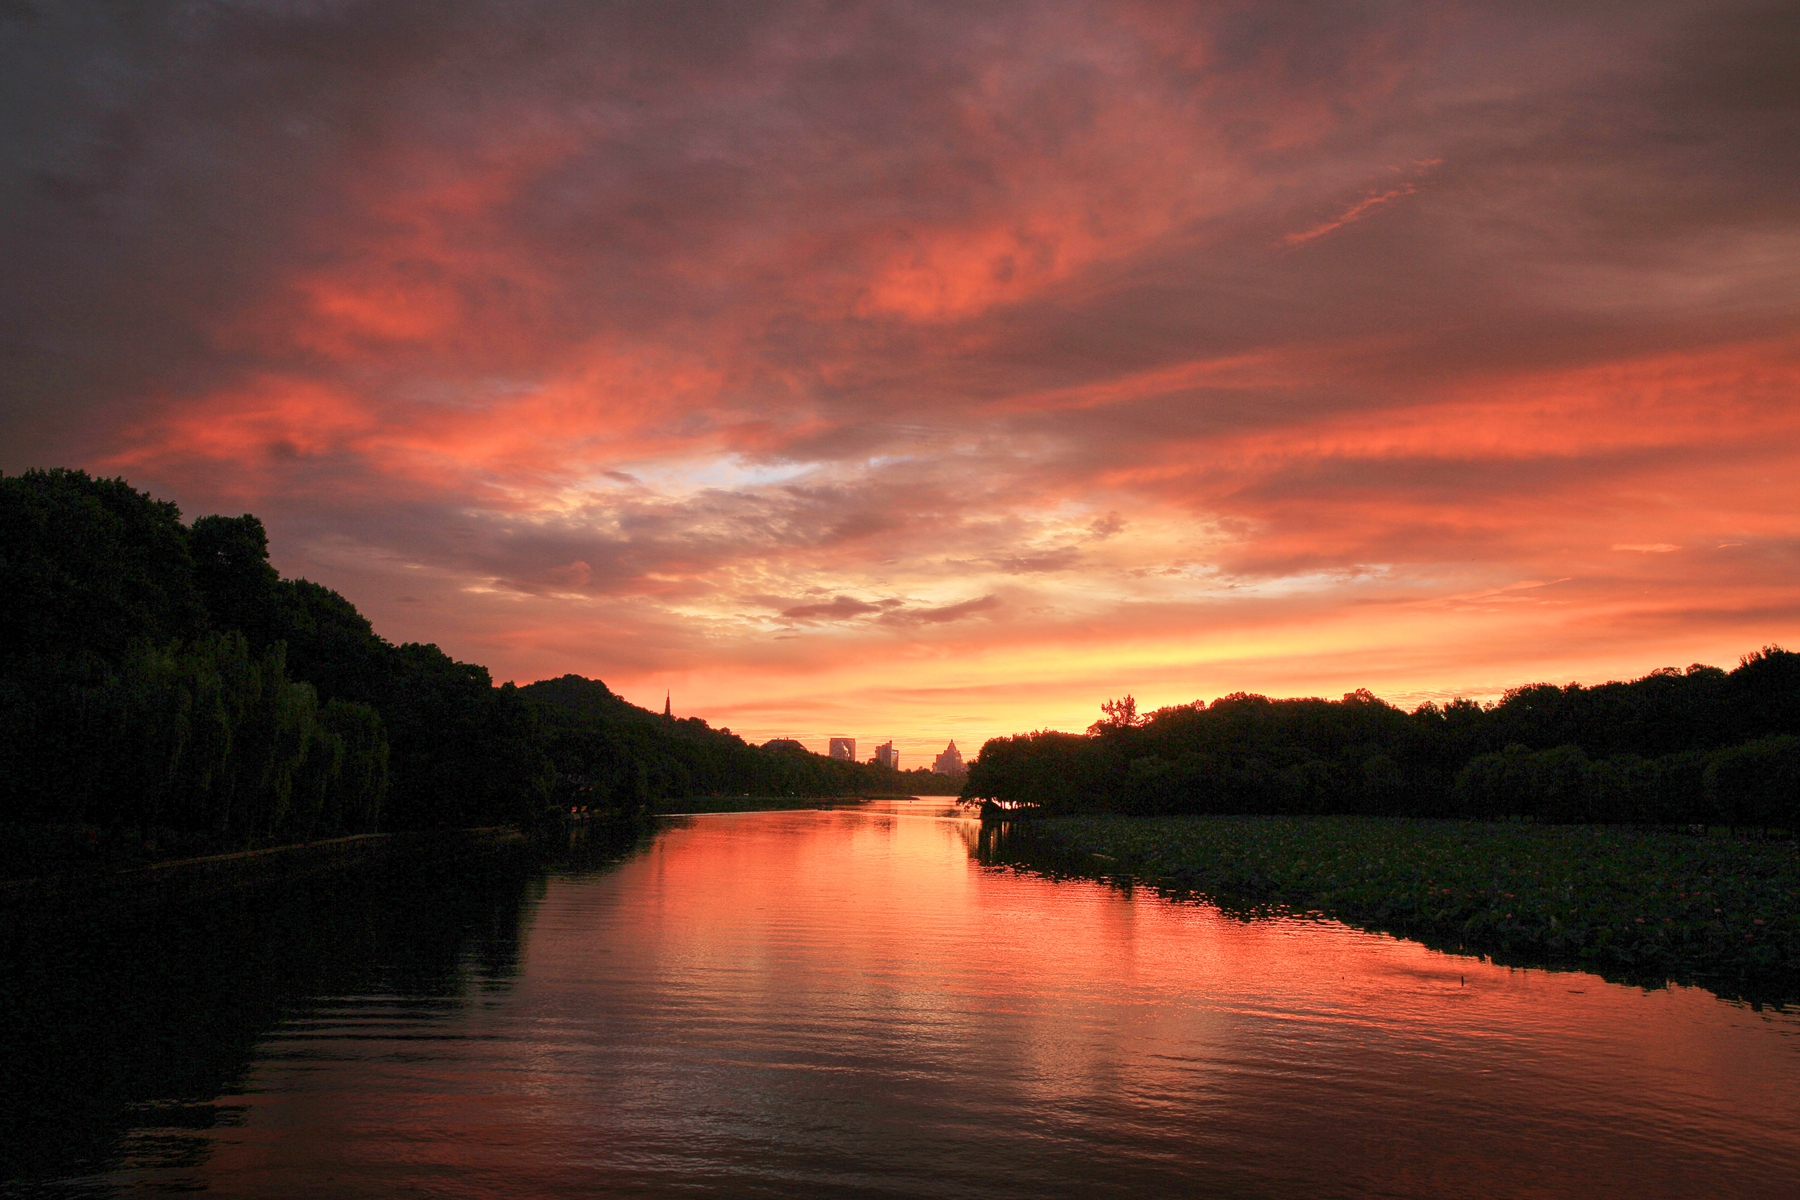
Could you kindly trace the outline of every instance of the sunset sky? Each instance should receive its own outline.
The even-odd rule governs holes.
[[[1800,25],[1792,3],[1447,4],[903,3],[96,3],[0,2],[0,470],[65,464],[118,475],[196,515],[253,511],[268,522],[277,567],[343,591],[393,640],[425,640],[520,683],[573,671],[752,737],[895,739],[909,767],[942,747],[1029,728],[1085,728],[1105,698],[1131,691],[1145,708],[1242,691],[1334,697],[1360,685],[1405,706],[1539,679],[1599,681],[1800,640]]]

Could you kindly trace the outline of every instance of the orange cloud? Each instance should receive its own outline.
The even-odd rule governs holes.
[[[124,471],[165,462],[204,460],[235,464],[254,474],[266,473],[282,460],[325,456],[346,451],[380,432],[379,418],[350,393],[309,380],[259,375],[246,380],[242,386],[197,400],[167,401],[152,420],[125,431],[130,448],[107,459],[107,465]]]

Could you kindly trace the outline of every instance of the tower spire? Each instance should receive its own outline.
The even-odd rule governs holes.
[[[666,691],[665,698],[665,707],[663,713],[664,720],[672,720],[672,712],[670,700],[671,693]]]

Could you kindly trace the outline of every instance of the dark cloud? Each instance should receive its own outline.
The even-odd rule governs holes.
[[[883,611],[882,606],[857,600],[851,597],[839,595],[830,602],[796,606],[782,610],[781,616],[795,620],[840,620]]]
[[[880,619],[884,624],[901,625],[933,625],[954,622],[994,611],[1002,607],[998,596],[990,595],[953,604],[931,607],[919,607],[895,610],[884,614]]]
[[[873,603],[839,594],[830,601],[793,606],[781,610],[781,617],[802,622],[841,622],[874,615],[880,624],[892,626],[935,625],[958,621],[992,611],[1000,607],[999,597],[991,595],[952,604],[935,606],[914,604],[890,597]]]

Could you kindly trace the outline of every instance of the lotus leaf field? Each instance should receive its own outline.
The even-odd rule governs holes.
[[[1203,894],[1229,910],[1260,909],[1328,917],[1510,962],[1578,966],[1647,983],[1673,978],[1778,998],[1800,997],[1800,856],[1794,843],[1623,826],[1571,826],[1354,817],[1073,817],[1018,823],[996,830],[984,855],[989,861],[1141,880],[1174,892]]]

